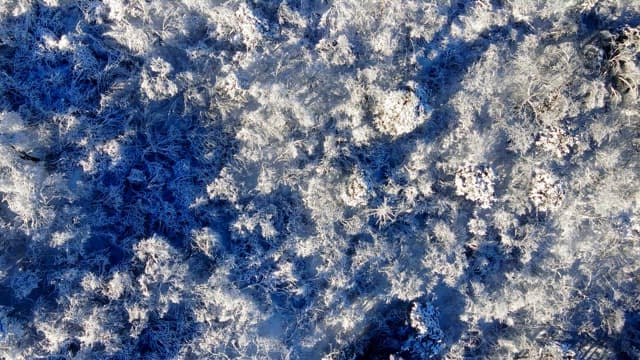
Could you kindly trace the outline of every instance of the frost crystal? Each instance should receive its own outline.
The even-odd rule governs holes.
[[[491,203],[494,199],[494,188],[493,184],[495,177],[491,168],[481,166],[479,167],[467,164],[459,168],[456,173],[455,178],[456,194],[464,197],[467,199],[478,203],[481,208],[489,208]]]

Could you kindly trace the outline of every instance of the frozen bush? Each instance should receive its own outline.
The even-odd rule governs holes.
[[[575,144],[575,140],[561,128],[556,126],[551,127],[546,127],[540,134],[536,143],[542,150],[551,154],[558,158],[562,158],[570,152],[571,148]]]
[[[150,62],[149,67],[151,71],[159,76],[166,76],[170,74],[173,70],[173,68],[170,63],[169,63],[165,60],[159,57],[153,57]]]
[[[341,195],[342,199],[347,205],[356,207],[357,206],[365,205],[367,201],[369,191],[369,187],[363,175],[357,171],[347,178],[346,185]]]
[[[259,45],[263,38],[262,29],[268,28],[267,24],[263,23],[261,19],[253,15],[252,11],[247,4],[242,3],[237,6],[230,6],[218,7],[213,10],[211,16],[211,25],[210,34],[213,38],[224,41],[228,41],[234,45],[239,46],[244,46],[249,49],[252,49]]]
[[[448,246],[450,246],[454,243],[456,239],[456,235],[446,223],[441,221],[436,223],[433,230],[433,233],[436,240]]]
[[[616,101],[621,98],[631,101],[636,101],[638,94],[638,88],[640,80],[640,71],[637,57],[640,52],[640,30],[636,27],[625,26],[613,32],[607,30],[601,31],[593,37],[592,41],[584,47],[583,53],[585,58],[585,65],[590,69],[600,72],[607,72],[611,86],[613,100]]]
[[[439,357],[444,348],[444,334],[440,327],[438,317],[439,315],[435,307],[430,303],[423,304],[414,302],[410,314],[410,324],[417,334],[406,342],[403,346],[403,350],[410,352],[419,358],[426,359],[430,359]]]
[[[116,300],[122,298],[127,292],[132,290],[133,286],[130,275],[127,272],[117,271],[112,276],[111,280],[107,283],[105,288],[103,291],[106,296],[112,300]]]
[[[105,35],[111,37],[134,54],[144,54],[150,51],[152,42],[150,34],[149,34],[143,30],[125,22],[123,25],[113,28],[113,30],[106,32]]]
[[[52,353],[58,352],[63,345],[68,339],[69,335],[66,331],[62,331],[57,327],[53,325],[46,322],[39,322],[37,327],[39,332],[43,335],[44,341],[43,348]]]
[[[239,196],[239,190],[233,178],[232,171],[228,167],[224,167],[220,172],[219,176],[210,184],[206,188],[208,195],[210,199],[222,199],[227,200],[233,203],[237,201]]]
[[[220,74],[216,81],[214,88],[214,96],[218,110],[225,116],[231,113],[232,111],[245,103],[247,95],[245,90],[240,85],[239,78],[232,72],[228,74]]]
[[[397,213],[397,209],[389,203],[389,200],[385,197],[376,207],[368,210],[368,214],[372,215],[375,219],[377,225],[382,227],[395,220]]]
[[[399,264],[395,264],[395,266],[388,268],[386,272],[391,286],[387,296],[391,298],[396,298],[401,300],[410,301],[414,300],[422,295],[424,290],[424,281],[420,277],[413,273],[402,270],[402,266]]]
[[[281,25],[289,26],[297,28],[304,28],[306,24],[306,20],[300,13],[293,10],[287,3],[283,2],[278,7],[278,23]]]
[[[491,203],[494,199],[494,184],[495,177],[492,169],[484,166],[475,166],[470,164],[466,164],[458,168],[455,174],[455,180],[456,194],[462,196],[471,201],[478,203],[481,208],[489,208]]]
[[[424,108],[424,104],[413,90],[399,90],[387,91],[377,90],[372,93],[374,103],[373,107],[374,125],[379,132],[394,137],[409,133],[413,131],[427,120],[428,110]]]
[[[144,272],[137,277],[137,286],[144,300],[148,302],[148,306],[153,310],[157,311],[159,315],[164,315],[169,309],[170,304],[175,304],[179,303],[182,296],[182,292],[186,285],[184,281],[186,271],[185,266],[181,261],[176,250],[162,238],[158,236],[153,236],[139,242],[134,248],[135,256],[143,267]]]
[[[150,100],[161,100],[169,98],[177,94],[178,90],[176,83],[168,77],[172,71],[172,66],[164,60],[160,58],[154,58],[150,61],[149,70],[142,73],[141,89],[143,94]]]
[[[351,50],[348,38],[344,35],[341,35],[334,39],[322,39],[316,46],[316,50],[324,61],[332,65],[350,65],[354,62],[355,58]]]
[[[536,172],[531,184],[531,189],[529,193],[529,198],[538,211],[542,211],[543,212],[555,210],[559,207],[563,199],[563,190],[557,179],[550,173],[544,170],[540,170]]]
[[[443,337],[443,333],[439,325],[437,309],[429,301],[425,304],[414,302],[410,314],[410,324],[413,329],[416,330],[418,338],[427,338],[436,341],[441,341]]]
[[[477,217],[472,217],[469,221],[467,225],[468,227],[468,231],[472,234],[476,236],[482,237],[482,236],[486,235],[487,230],[487,226],[486,222],[482,219]]]
[[[197,230],[192,231],[192,239],[193,245],[196,249],[200,251],[205,255],[213,258],[216,254],[219,249],[220,245],[220,235],[211,229],[207,227]]]
[[[19,115],[15,113],[0,113],[0,199],[6,202],[10,210],[19,216],[18,221],[22,221],[22,226],[26,229],[42,227],[48,224],[55,215],[50,203],[51,198],[55,196],[62,196],[63,186],[62,181],[59,177],[48,175],[43,166],[40,157],[36,157],[40,148],[35,137],[30,135],[30,131]]]

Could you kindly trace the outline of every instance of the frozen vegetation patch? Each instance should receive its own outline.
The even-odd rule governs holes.
[[[481,208],[489,208],[494,198],[494,188],[493,184],[495,177],[493,172],[490,168],[483,166],[475,166],[467,164],[459,168],[456,172],[455,178],[456,194],[463,196],[467,199],[478,203]]]
[[[443,340],[444,335],[440,328],[437,311],[432,304],[428,303],[425,305],[418,303],[414,303],[409,316],[411,327],[416,331],[417,335],[406,342],[403,346],[403,351],[409,351],[409,353],[417,358],[430,359],[438,357],[441,353],[444,347]]]
[[[640,155],[640,5],[637,1],[401,0],[269,1],[9,0],[0,3],[0,359],[585,359],[640,358]]]
[[[377,130],[386,135],[395,137],[412,132],[426,120],[425,110],[420,100],[412,90],[394,90],[386,92],[378,89],[372,92],[374,100],[373,116],[374,114],[374,124]]]
[[[368,193],[368,185],[363,175],[358,172],[354,172],[351,176],[349,176],[346,182],[346,186],[342,194],[342,198],[345,203],[350,206],[355,206],[366,205],[367,201]]]
[[[560,207],[563,196],[563,190],[557,179],[547,171],[538,171],[533,179],[529,197],[536,208],[541,211],[545,211],[554,210]]]

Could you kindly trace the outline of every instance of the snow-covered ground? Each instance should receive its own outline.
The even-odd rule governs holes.
[[[5,0],[0,3],[0,359],[462,359],[639,359],[640,353],[640,0],[354,0],[226,1],[204,0]]]

